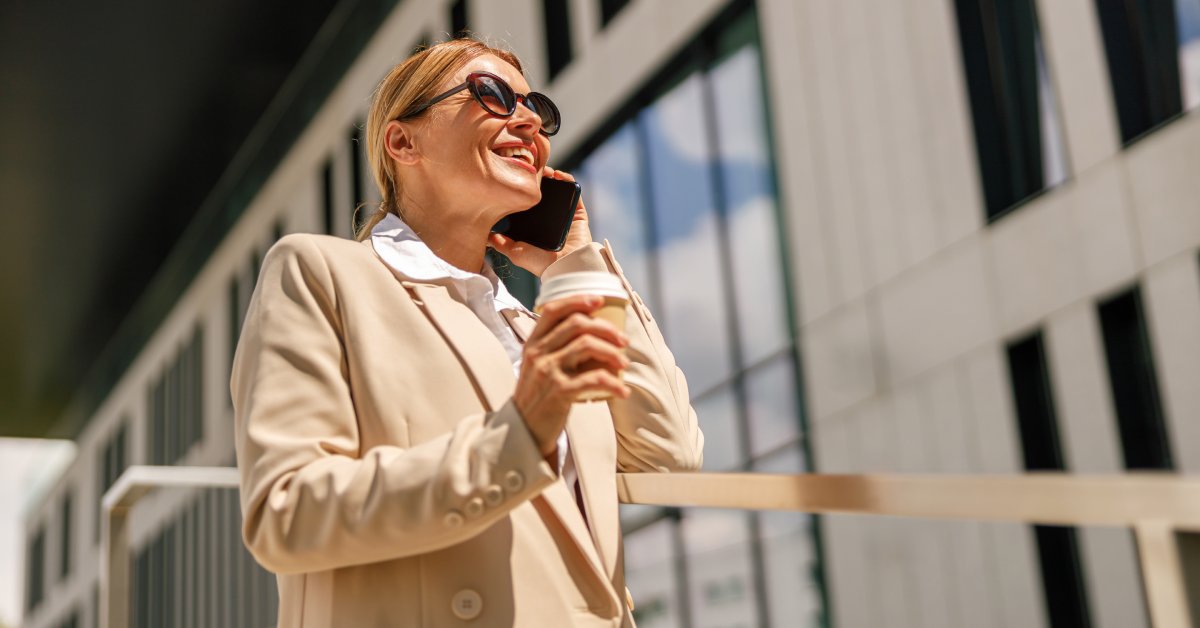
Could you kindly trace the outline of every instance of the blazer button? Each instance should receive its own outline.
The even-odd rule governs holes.
[[[504,496],[503,491],[498,485],[491,485],[484,491],[484,500],[488,506],[496,507],[502,502]]]
[[[477,617],[482,611],[482,598],[476,591],[469,589],[462,589],[453,596],[451,603],[451,608],[454,615],[461,620],[471,620]]]
[[[464,518],[462,514],[457,511],[452,510],[447,512],[443,518],[443,523],[448,527],[453,528],[461,526],[464,522]]]
[[[474,497],[467,502],[463,509],[467,517],[477,517],[483,513],[484,507],[483,500],[478,497]]]
[[[504,488],[511,493],[519,492],[524,486],[524,477],[519,471],[511,470],[504,475]]]

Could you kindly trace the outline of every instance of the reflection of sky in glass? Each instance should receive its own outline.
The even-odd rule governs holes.
[[[747,515],[741,511],[717,510],[688,510],[683,521],[683,531],[689,566],[689,597],[694,625],[700,627],[757,626],[749,550],[749,533]]]
[[[695,72],[670,88],[588,156],[578,169],[596,240],[609,238],[634,287],[644,294],[653,285],[657,298],[651,302],[677,363],[685,374],[705,439],[704,471],[734,470],[745,466],[740,420],[747,420],[755,456],[798,440],[800,419],[787,306],[760,56],[756,45],[744,45],[706,71]],[[749,519],[740,511],[686,510],[682,524],[689,578],[688,603],[695,626],[751,626],[759,624],[753,587]],[[812,575],[814,556],[811,520],[804,515],[786,514],[762,518],[769,610],[776,625],[815,625],[821,598]],[[674,605],[669,521],[661,521],[626,536],[627,574],[642,626],[677,626],[680,611]],[[799,444],[754,464],[755,471],[800,472],[808,470]],[[621,506],[622,527],[633,529],[662,512],[658,507]],[[753,366],[745,375],[745,407],[735,393],[733,372]],[[736,365],[730,332],[736,332],[744,360]],[[728,325],[729,298],[738,313],[736,330]],[[729,268],[723,268],[722,241],[729,243]]]
[[[1044,187],[1053,187],[1066,179],[1066,164],[1065,149],[1054,88],[1050,80],[1044,55],[1040,34],[1036,34],[1034,40],[1038,79],[1038,90]]]
[[[693,405],[698,417],[701,430],[705,437],[703,471],[729,471],[739,466],[742,459],[741,452],[741,440],[737,428],[737,411],[731,387],[727,386]]]
[[[763,511],[760,516],[769,610],[775,626],[820,626],[821,596],[814,574],[816,563],[816,553],[811,534],[812,516],[804,513],[776,511]],[[800,473],[806,471],[806,463],[799,448],[790,448],[755,464],[755,471],[766,473]]]
[[[747,375],[746,386],[748,401],[748,417],[752,454],[757,456],[779,446],[779,444],[792,440],[799,434],[798,413],[795,391],[795,379],[790,355],[785,354],[758,368]]]
[[[665,335],[694,393],[704,391],[732,373],[730,346],[724,313],[725,292],[721,280],[717,243],[718,229],[706,148],[707,135],[702,109],[701,75],[693,74],[645,110],[639,118],[645,129],[650,172],[660,276],[659,283]]]
[[[716,108],[715,114],[720,154],[720,173],[727,215],[742,354],[745,364],[754,364],[788,344],[782,261],[778,246],[778,223],[775,213],[775,198],[771,175],[759,56],[756,48],[748,45],[720,63],[710,72]]]
[[[636,135],[633,124],[626,124],[591,154],[580,168],[584,172],[583,189],[594,239],[598,241],[609,239],[619,262],[633,287],[645,300],[650,301],[646,255],[649,248],[643,226],[644,205],[640,188],[640,173],[642,169],[636,144]]]
[[[1183,102],[1183,108],[1187,110],[1200,105],[1200,0],[1176,0],[1175,3],[1179,42],[1179,61]]]
[[[679,626],[679,613],[676,607],[675,558],[671,533],[671,521],[664,519],[650,525],[625,538],[625,566],[626,582],[634,599],[636,623],[642,628],[665,628]]]

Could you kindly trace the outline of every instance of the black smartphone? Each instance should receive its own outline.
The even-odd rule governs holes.
[[[542,198],[540,202],[532,208],[506,216],[495,225],[491,231],[546,250],[557,251],[563,249],[581,194],[581,189],[578,183],[543,177],[541,183]]]

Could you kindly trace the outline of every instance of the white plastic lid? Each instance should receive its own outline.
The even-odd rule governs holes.
[[[570,296],[584,294],[629,299],[618,277],[611,273],[600,271],[584,271],[564,274],[553,278],[543,283],[535,304],[535,310],[548,302]]]

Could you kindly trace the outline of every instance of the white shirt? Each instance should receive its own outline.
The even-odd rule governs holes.
[[[485,260],[481,274],[464,271],[445,261],[430,249],[410,227],[394,214],[390,213],[371,230],[372,246],[388,266],[411,280],[442,285],[454,291],[501,343],[512,364],[514,375],[519,377],[522,354],[522,343],[500,312],[506,309],[529,310],[509,292],[504,284]],[[558,437],[558,471],[573,490],[575,486],[576,476],[573,462],[568,455],[568,440],[565,430]]]

